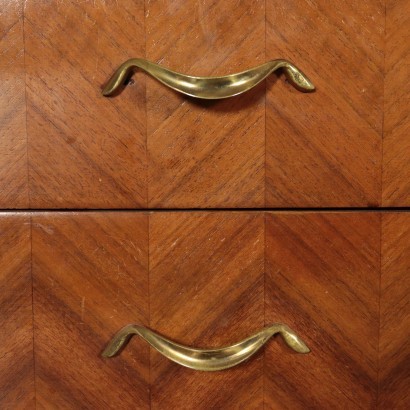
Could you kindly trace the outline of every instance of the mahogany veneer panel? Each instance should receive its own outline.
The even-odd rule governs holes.
[[[386,38],[385,87],[384,125],[383,154],[383,206],[410,206],[410,85],[409,78],[410,56],[410,3],[405,0],[386,0]]]
[[[25,34],[27,85],[27,120],[29,143],[30,184],[31,208],[80,207],[87,208],[146,207],[146,131],[144,99],[145,95],[145,83],[143,77],[119,97],[107,99],[101,95],[101,85],[107,80],[119,63],[133,56],[144,56],[144,3],[125,0],[120,2],[100,2],[57,1],[45,2],[27,1],[25,7]]]
[[[148,207],[264,207],[264,158],[265,154],[264,85],[239,97],[217,101],[204,101],[183,97],[149,78],[147,85],[147,138],[149,161]],[[189,0],[153,0],[146,3],[146,36],[147,58],[164,66],[187,74],[211,76],[241,71],[265,62],[265,23],[264,0],[247,0],[239,2],[231,0],[208,0],[200,2]]]
[[[113,408],[119,404],[134,408],[177,408],[184,404],[184,408],[261,408],[264,402],[265,408],[375,408],[377,400],[382,408],[405,408],[408,402],[410,315],[410,213],[353,213],[175,212],[171,213],[87,212],[83,213],[33,213],[30,236],[30,215],[24,214],[0,214],[0,327],[0,408],[33,408],[34,400],[31,253],[34,279],[34,336],[37,407],[42,408]],[[127,323],[140,323],[184,344],[202,347],[222,346],[236,341],[273,322],[285,322],[306,341],[312,352],[307,355],[294,354],[277,338],[268,343],[263,351],[244,364],[224,372],[206,373],[186,369],[164,358],[136,336],[116,358],[101,359],[100,352],[115,332]]]
[[[327,2],[323,0],[266,1],[266,31],[264,1],[210,1],[155,0],[144,3],[127,0],[123,2],[26,2],[23,45],[23,1],[7,2],[2,8],[0,54],[1,58],[0,129],[0,208],[32,208],[249,207],[410,206],[410,166],[408,58],[408,4],[403,0],[387,0],[385,25],[385,2],[378,0]],[[304,70],[317,86],[317,92],[308,95],[298,92],[275,75],[249,93],[229,100],[208,102],[183,97],[150,79],[145,99],[146,74],[138,73],[129,87],[116,97],[104,99],[100,92],[102,85],[121,62],[132,56],[145,56],[145,46],[148,58],[187,74],[218,75],[249,68],[268,59],[280,57],[291,59]],[[24,63],[26,67],[27,109],[27,133],[26,122]]]
[[[31,250],[30,241],[30,217],[26,214],[0,214],[0,408],[5,409],[30,408],[34,407],[34,378],[32,318],[32,285],[30,264],[31,264],[30,254]]]
[[[384,214],[382,218],[382,265],[380,319],[380,338],[379,387],[380,395],[379,404],[381,409],[407,409],[410,402],[410,270],[410,214],[405,212],[400,214]]]
[[[292,354],[283,344],[271,343],[265,347],[265,408],[277,409],[336,408],[375,408],[377,396],[380,260],[380,215],[372,213],[336,213],[318,214],[310,213],[290,214],[267,214],[266,219],[266,261],[265,318],[266,324],[279,321],[287,324],[305,340],[312,352],[307,355]]]
[[[384,2],[377,0],[349,1],[306,0],[268,1],[266,5],[266,58],[287,58],[299,66],[310,78],[318,89],[309,95],[300,93],[280,78],[271,77],[267,82],[266,111],[266,207],[294,207],[379,206],[381,201],[381,158],[383,103],[384,17]]]
[[[262,213],[178,213],[150,214],[150,328],[184,344],[199,347],[217,347],[232,344],[250,335],[263,327],[264,255],[264,219]],[[251,360],[227,371],[208,373],[186,369],[164,358],[156,352],[151,351],[151,404],[153,409],[168,409],[175,408],[194,409],[227,408],[261,408],[263,404],[263,355],[259,354]]]
[[[148,220],[145,214],[114,213],[52,214],[34,214],[32,235],[33,247],[35,364],[36,374],[36,396],[39,407],[44,408],[130,408],[149,409],[149,347],[137,338],[115,359],[102,359],[99,354],[117,330],[126,324],[134,322],[147,325],[149,316],[148,295]]]
[[[26,118],[25,99],[24,53],[23,34],[23,1],[8,1],[1,4],[0,27],[0,208],[23,208],[28,207],[28,191]]]

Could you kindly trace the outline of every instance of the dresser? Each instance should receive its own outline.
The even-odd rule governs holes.
[[[134,0],[56,1],[15,0],[2,2],[0,14],[0,409],[408,409],[410,405],[410,227],[409,1],[403,0],[287,0]],[[114,72],[131,57],[139,60],[112,93],[107,91]],[[238,95],[222,99],[212,98],[232,87],[244,88]],[[247,87],[256,68],[263,66],[267,74]],[[278,59],[285,62],[277,70],[262,64]],[[312,85],[303,90],[294,82],[306,78]],[[210,94],[196,99],[196,91]]]

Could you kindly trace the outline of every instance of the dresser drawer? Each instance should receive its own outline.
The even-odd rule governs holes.
[[[39,408],[116,408],[120,404],[125,408],[276,408],[375,408],[378,401],[383,408],[402,408],[409,396],[406,384],[410,311],[409,307],[410,231],[410,213],[322,212],[281,213],[269,212],[70,212],[60,213],[2,214],[0,218],[1,285],[0,384],[1,408],[34,407],[34,397]],[[136,335],[115,357],[105,358],[100,355],[118,330],[129,324],[144,326],[183,345],[198,348],[216,348],[233,344],[274,323],[283,323],[295,332],[311,350],[309,354],[298,354],[286,345],[280,335],[267,340],[263,348],[246,361],[226,370],[209,372],[185,368],[165,357]]]
[[[330,5],[324,0],[306,1],[258,0],[230,1],[158,0],[146,2],[138,1],[79,2],[54,0],[45,2],[26,1],[23,19],[23,2],[7,2],[2,9],[6,35],[2,37],[0,53],[7,65],[1,67],[0,118],[0,208],[270,208],[410,206],[410,160],[408,100],[408,45],[404,40],[406,27],[403,1],[390,1],[386,11],[384,1],[364,0],[359,4],[352,0]],[[135,74],[127,87],[115,97],[102,97],[101,89],[118,66],[131,57],[145,58],[188,75],[215,76],[239,72],[278,58],[289,59],[304,71],[318,89],[313,93],[301,93],[275,73],[249,92],[225,100],[207,101],[184,97],[140,72]]]

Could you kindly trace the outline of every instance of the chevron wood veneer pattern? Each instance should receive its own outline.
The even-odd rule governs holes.
[[[0,208],[28,208],[27,146],[26,123],[24,55],[23,32],[23,1],[18,1],[2,2],[0,20]]]
[[[308,408],[329,409],[365,409],[376,408],[377,394],[380,262],[380,215],[376,213],[323,213],[277,214],[271,213],[266,215],[266,260],[265,319],[266,323],[281,321],[300,332],[313,353],[301,356],[288,353],[283,345],[272,343],[267,345],[265,351],[265,409],[304,409]]]
[[[382,215],[382,256],[380,322],[380,336],[379,385],[380,397],[379,404],[381,409],[406,409],[410,402],[410,277],[410,213],[393,213]]]
[[[83,1],[41,2],[27,1],[25,9],[25,38],[27,85],[27,119],[29,143],[30,183],[30,204],[32,208],[135,208],[146,207],[147,203],[145,136],[146,131],[145,114],[145,83],[142,77],[118,98],[107,99],[101,95],[101,87],[119,63],[134,55],[141,56],[145,55],[144,32],[144,9],[139,2],[128,0],[119,2]]]
[[[1,214],[0,219],[0,409],[29,409],[34,407],[34,371],[33,348],[33,336],[32,323],[33,319],[32,304],[32,286],[30,266],[31,262],[30,227],[30,216],[26,214]]]
[[[24,2],[7,2],[2,9],[0,54],[2,58],[0,109],[0,208],[74,208],[345,207],[408,206],[410,202],[408,86],[407,6],[404,0],[334,1],[331,8],[325,0],[279,1],[258,1],[209,0],[202,2],[176,0],[71,2]],[[102,98],[100,88],[119,63],[133,56],[145,56],[168,67],[195,75],[217,75],[249,68],[268,59],[280,57],[291,59],[307,73],[317,87],[317,92],[308,95],[300,93],[274,75],[250,93],[223,101],[203,101],[182,97],[139,72],[121,94],[111,98]]]
[[[148,295],[148,220],[145,214],[125,213],[86,213],[74,215],[69,213],[57,214],[34,214],[32,239],[34,290],[34,320],[36,394],[38,408],[77,408],[101,409],[118,407],[149,409],[149,347],[137,338],[116,360],[102,359],[100,354],[108,340],[125,324],[136,322],[147,325],[149,320]]]
[[[150,322],[151,328],[187,345],[199,347],[217,347],[231,344],[242,339],[263,327],[264,254],[264,219],[262,213],[216,213],[196,212],[192,213],[153,213],[150,217]],[[162,357],[159,353],[151,351],[151,404],[153,409],[166,409],[179,408],[183,405],[184,409],[235,408],[255,409],[263,406],[263,355],[259,354],[250,361],[238,367],[226,371],[211,373],[198,372],[184,368]]]
[[[265,141],[264,104],[264,85],[262,84],[250,93],[231,99],[216,101],[201,101],[180,96],[149,78],[147,82],[147,147],[149,158],[148,204],[150,208],[173,207],[264,207],[264,147]],[[147,58],[174,70],[194,75],[223,75],[243,70],[265,62],[265,23],[264,0],[247,0],[243,1],[223,0],[190,1],[180,0],[151,0],[146,3],[147,12],[146,25]]]
[[[265,408],[375,408],[378,400],[381,408],[404,408],[408,399],[409,313],[409,213],[203,212],[144,213],[124,212],[86,212],[82,213],[32,213],[32,266],[34,282],[34,335],[36,400],[38,408],[113,408],[121,402],[125,407],[173,408],[183,403],[188,408],[236,407],[260,408],[264,402]],[[22,213],[0,215],[1,288],[0,299],[2,332],[0,336],[0,402],[3,409],[18,404],[26,408],[34,408],[32,309],[30,263],[30,215]],[[115,332],[127,323],[141,323],[186,345],[209,347],[230,344],[273,322],[285,322],[304,339],[312,351],[309,355],[295,355],[277,338],[248,362],[224,372],[204,373],[183,368],[165,359],[135,337],[118,357],[102,360],[100,353]]]
[[[266,2],[266,57],[284,56],[298,64],[309,76],[317,88],[316,92],[308,95],[299,93],[281,79],[277,80],[274,76],[267,81],[266,114],[266,207],[326,207],[379,206],[381,202],[381,163],[383,104],[383,87],[384,5],[383,1],[367,0],[358,2],[354,0],[329,2],[325,0],[292,0],[284,2],[279,0]]]
[[[383,143],[383,206],[410,206],[410,84],[409,80],[410,62],[410,3],[405,0],[386,0],[385,81],[384,136]]]

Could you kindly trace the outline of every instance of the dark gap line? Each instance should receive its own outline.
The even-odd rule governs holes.
[[[410,207],[332,207],[310,208],[289,207],[285,208],[58,208],[50,209],[46,208],[30,209],[22,208],[18,209],[8,208],[1,209],[0,213],[45,213],[43,212],[52,213],[75,213],[98,212],[155,212],[233,212],[406,212],[410,211]]]

